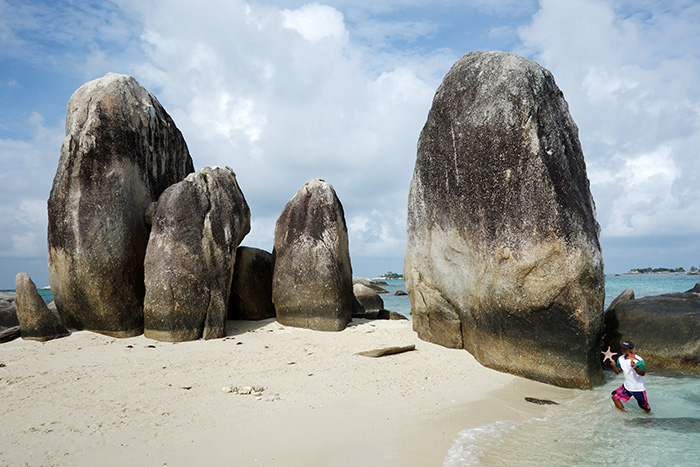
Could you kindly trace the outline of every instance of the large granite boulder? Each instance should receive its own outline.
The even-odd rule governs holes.
[[[275,263],[272,292],[278,320],[281,324],[323,331],[342,331],[351,320],[353,310],[358,307],[352,291],[352,271],[349,253],[347,229],[342,206],[332,186],[321,179],[313,179],[305,184],[286,205],[276,223],[274,246]]]
[[[250,211],[231,168],[205,167],[198,172],[187,176],[184,180],[168,188],[159,199],[152,220],[152,231],[145,258],[144,336],[161,341],[183,341],[224,337],[230,290],[238,246],[250,229]]]
[[[6,328],[18,326],[19,322],[17,316],[15,301],[16,292],[0,292],[0,328]]]
[[[418,143],[418,153],[408,201],[408,240],[403,273],[413,309],[413,328],[422,339],[450,347],[467,349],[482,365],[528,378],[565,387],[587,388],[602,380],[602,369],[598,358],[603,322],[604,286],[603,263],[598,237],[599,231],[577,129],[551,73],[537,64],[513,54],[497,52],[476,52],[465,55],[451,68],[438,89]]]
[[[619,352],[621,340],[632,340],[647,364],[647,371],[660,372],[670,372],[681,371],[700,374],[700,288],[696,287],[684,293],[666,294],[635,299],[627,290],[611,304],[605,314],[605,332],[603,348],[610,346],[613,351]]]
[[[229,300],[228,318],[235,320],[260,320],[276,317],[274,305],[272,301],[272,282],[274,262],[273,255],[266,251],[257,248],[245,247],[239,247],[236,254],[235,265]]]
[[[24,273],[18,273],[15,280],[16,296],[15,300],[22,339],[45,341],[69,335],[70,333],[63,324],[58,316],[52,313],[47,306],[28,274]]]
[[[363,307],[365,312],[369,313],[378,311],[384,309],[384,304],[380,295],[373,289],[360,283],[353,284],[353,293]]]
[[[66,135],[48,203],[49,278],[58,310],[66,326],[75,329],[85,329],[116,337],[127,337],[142,334],[144,285],[143,263],[150,230],[144,219],[145,210],[168,186],[181,180],[194,169],[184,138],[157,99],[129,76],[110,73],[102,78],[86,83],[75,92],[67,104]]]

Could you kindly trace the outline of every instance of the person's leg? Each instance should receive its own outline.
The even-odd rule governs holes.
[[[647,412],[650,412],[650,408],[645,391],[641,391],[643,392],[634,392],[632,393],[636,400],[640,408],[641,408]]]
[[[623,405],[622,401],[617,398],[614,396],[613,395],[612,399],[616,408],[617,408],[622,411],[625,411],[624,405]]]
[[[623,406],[623,401],[627,401],[631,395],[624,387],[624,385],[622,385],[611,393],[614,404],[620,411],[625,411],[624,404]]]

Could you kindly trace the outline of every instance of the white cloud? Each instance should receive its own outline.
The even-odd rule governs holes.
[[[46,236],[48,219],[46,205],[58,160],[63,133],[63,126],[49,127],[45,126],[42,117],[35,112],[26,123],[32,130],[32,141],[21,141],[9,139],[0,139],[0,154],[2,158],[3,169],[0,173],[0,217],[6,220],[0,224],[0,238],[10,239],[0,244],[0,258],[47,258]]]
[[[311,42],[318,42],[325,38],[331,38],[343,44],[347,43],[348,37],[348,33],[345,27],[343,15],[341,12],[329,6],[316,3],[312,3],[303,6],[296,10],[284,9],[281,13],[284,19],[283,26],[298,32],[307,40]]]
[[[696,163],[698,143],[700,139],[700,81],[696,78],[700,67],[700,50],[696,26],[700,20],[700,7],[680,1],[661,4],[591,0],[542,0],[531,24],[520,29],[525,53],[533,54],[541,64],[552,71],[570,106],[572,114],[578,125],[603,237],[667,235],[680,232],[700,234],[700,223],[692,213],[695,202],[700,196],[700,169]]]
[[[143,35],[149,61],[134,66],[138,78],[148,89],[159,89],[158,96],[185,136],[197,167],[212,164],[232,166],[252,211],[252,229],[244,244],[271,250],[275,220],[288,200],[308,180],[319,176],[333,185],[344,206],[347,219],[362,218],[384,220],[392,225],[350,233],[353,258],[381,250],[394,252],[400,264],[405,242],[405,218],[392,213],[404,211],[418,137],[436,87],[418,74],[435,75],[440,62],[428,57],[404,64],[386,63],[378,70],[376,61],[352,45],[341,11],[319,4],[306,5],[291,11],[257,5],[209,0],[206,7],[222,10],[229,22],[226,28],[216,28],[200,18],[207,9],[186,7],[166,23],[158,21],[159,4],[141,5],[146,31]]]

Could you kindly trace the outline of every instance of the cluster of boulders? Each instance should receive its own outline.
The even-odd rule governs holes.
[[[634,291],[630,286],[612,302],[605,313],[605,331],[603,347],[608,347],[619,353],[621,340],[632,340],[639,347],[637,351],[644,357],[648,369],[655,372],[670,372],[679,371],[700,374],[700,281],[694,288],[682,293],[663,294],[635,299]]]
[[[156,98],[129,76],[111,73],[85,84],[74,93],[68,104],[65,139],[48,204],[49,279],[54,296],[56,313],[49,311],[26,274],[17,275],[16,313],[24,338],[46,339],[68,334],[68,329],[93,331],[115,337],[127,337],[142,334],[164,342],[224,337],[227,319],[262,319],[276,316],[282,324],[337,332],[364,309],[353,294],[352,273],[343,208],[331,184],[316,178],[305,184],[284,209],[276,225],[273,253],[239,245],[250,229],[250,211],[232,168],[204,167],[196,173],[183,136]]]

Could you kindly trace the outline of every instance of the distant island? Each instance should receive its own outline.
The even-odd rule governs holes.
[[[630,270],[627,274],[632,274],[655,273],[685,273],[688,275],[699,275],[700,273],[697,267],[691,266],[687,272],[683,267],[673,268],[653,268],[649,267],[645,268],[634,268]]]
[[[403,279],[403,274],[394,273],[394,272],[389,271],[376,277],[376,279]]]

